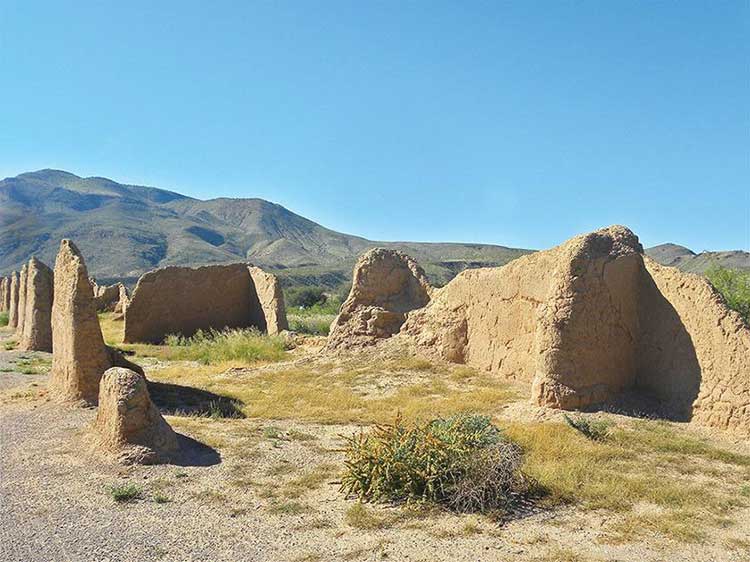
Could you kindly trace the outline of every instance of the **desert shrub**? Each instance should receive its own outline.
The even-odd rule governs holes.
[[[6,312],[0,312],[0,327],[3,327],[8,325],[9,321],[9,314],[6,310]]]
[[[713,266],[706,271],[706,275],[710,282],[723,296],[728,306],[739,313],[746,323],[750,324],[750,271],[744,271],[726,268],[719,266]]]
[[[191,337],[184,337],[180,335],[168,335],[165,339],[165,344],[173,349],[172,358],[198,361],[205,364],[210,364],[225,361],[237,360],[252,363],[260,361],[275,361],[283,358],[285,351],[284,341],[280,337],[264,335],[255,329],[234,329],[222,331],[211,330],[206,332],[199,331]]]
[[[603,441],[610,435],[610,425],[607,421],[601,420],[590,420],[582,416],[577,416],[573,418],[565,414],[564,419],[569,426],[582,434],[589,439],[596,441]]]
[[[287,289],[285,297],[285,304],[290,307],[300,308],[298,307],[309,308],[315,305],[321,305],[326,302],[327,296],[323,288],[317,287],[296,287]]]
[[[345,456],[345,472],[342,478],[341,491],[349,495],[357,495],[361,501],[383,501],[390,502],[423,501],[441,504],[456,510],[486,512],[507,509],[530,491],[530,483],[521,470],[522,454],[518,446],[503,436],[500,430],[486,416],[463,414],[408,426],[398,417],[393,425],[378,425],[369,433],[362,432],[346,439]]]

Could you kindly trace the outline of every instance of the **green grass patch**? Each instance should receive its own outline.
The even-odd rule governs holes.
[[[299,294],[292,293],[291,298],[287,300],[287,318],[291,331],[314,335],[328,335],[332,323],[339,311],[342,300],[335,296],[326,296],[322,294],[315,299],[317,293],[308,295],[304,288]]]
[[[3,327],[8,325],[9,321],[9,314],[6,310],[5,312],[0,312],[0,327]]]
[[[33,375],[46,373],[51,368],[51,360],[46,358],[38,357],[22,357],[17,361],[16,366],[17,370],[22,374]]]
[[[264,361],[278,361],[285,357],[285,348],[283,338],[265,335],[254,329],[233,329],[223,331],[199,331],[191,337],[185,337],[177,335],[169,335],[165,340],[165,344],[172,349],[172,359],[193,360],[207,365],[230,361],[240,361],[246,363],[254,363]]]
[[[328,336],[331,325],[337,314],[301,314],[296,311],[287,314],[288,321],[290,330],[298,333],[323,336]]]
[[[176,365],[149,371],[149,379],[200,388],[244,403],[243,411],[248,417],[266,420],[288,419],[336,424],[343,423],[389,423],[399,411],[405,420],[429,419],[437,416],[449,416],[466,411],[468,404],[474,412],[492,414],[501,406],[518,398],[517,390],[491,376],[482,374],[460,384],[453,384],[442,366],[433,372],[420,371],[421,376],[418,381],[394,385],[391,392],[365,395],[360,388],[368,388],[389,374],[380,364],[359,361],[351,366],[320,362],[310,365],[275,370],[259,371],[251,377],[239,379],[235,376],[222,374],[232,365],[202,366]]]
[[[347,511],[345,515],[345,522],[350,526],[357,529],[368,530],[376,530],[390,528],[399,521],[399,517],[397,513],[384,513],[370,508],[359,502],[352,505]]]
[[[119,503],[129,503],[141,498],[143,493],[142,488],[134,484],[129,483],[127,484],[115,485],[107,488],[108,493],[113,499],[115,501]]]

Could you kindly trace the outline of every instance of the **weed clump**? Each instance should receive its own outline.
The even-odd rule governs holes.
[[[570,427],[584,435],[587,438],[594,441],[604,441],[610,434],[610,425],[608,422],[601,420],[590,420],[580,416],[573,418],[564,413],[564,418],[566,422]]]
[[[252,363],[263,361],[278,361],[284,357],[285,349],[283,338],[273,336],[267,336],[254,329],[233,329],[222,331],[213,330],[205,331],[200,330],[191,337],[171,334],[166,337],[164,343],[174,350],[171,358],[197,361],[204,364],[211,364],[227,361],[237,360]]]
[[[365,501],[405,502],[416,501],[440,504],[460,512],[485,512],[506,511],[531,491],[532,483],[521,470],[522,454],[521,448],[505,437],[487,416],[464,414],[406,426],[399,416],[393,425],[378,425],[369,433],[362,433],[346,438],[345,472],[342,478],[341,491]]]
[[[6,312],[0,312],[0,327],[3,327],[8,325],[9,321],[9,314],[6,310]]]
[[[118,503],[126,503],[134,501],[142,497],[142,489],[138,486],[134,484],[123,484],[121,485],[110,486],[107,490],[111,497]]]

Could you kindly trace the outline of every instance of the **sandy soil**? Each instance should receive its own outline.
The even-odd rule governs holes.
[[[653,535],[638,543],[610,544],[605,528],[611,514],[565,508],[549,512],[532,512],[503,526],[481,517],[441,513],[406,518],[399,509],[380,507],[371,509],[384,528],[362,529],[349,525],[345,515],[354,503],[338,493],[337,472],[341,462],[340,435],[352,432],[354,427],[249,419],[167,418],[177,431],[211,447],[184,466],[123,467],[89,449],[88,430],[96,410],[76,409],[46,400],[46,375],[24,375],[12,370],[20,353],[0,351],[0,561],[151,561],[406,560],[412,561],[573,560],[599,560],[643,562],[669,560],[708,561],[747,561],[749,552],[728,543],[750,536],[750,511],[740,513],[734,526],[721,532],[708,543],[685,545]],[[107,488],[132,482],[142,489],[142,497],[130,503],[115,503]],[[540,416],[519,405],[513,415]]]

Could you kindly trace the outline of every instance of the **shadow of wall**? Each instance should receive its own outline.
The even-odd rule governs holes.
[[[649,272],[644,268],[640,277],[639,296],[639,338],[637,350],[637,368],[635,380],[635,389],[658,399],[661,403],[660,411],[666,418],[678,421],[689,421],[692,417],[693,405],[699,394],[702,372],[691,336],[675,308],[660,291]]]

